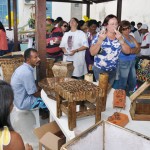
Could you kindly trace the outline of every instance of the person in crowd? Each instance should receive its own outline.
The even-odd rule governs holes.
[[[46,32],[49,33],[51,32],[54,27],[53,23],[51,18],[46,18]]]
[[[88,47],[88,42],[86,34],[83,31],[79,30],[78,29],[78,23],[79,23],[78,19],[74,18],[73,17],[70,21],[70,31],[65,33],[60,44],[60,46],[62,49],[64,53],[64,55],[68,55],[66,57],[66,61],[70,61],[73,62],[74,68],[74,70],[72,76],[75,78],[83,78],[83,76],[87,73],[87,69],[85,59],[85,52]],[[65,57],[64,58],[65,60]]]
[[[135,22],[133,21],[131,21],[131,30],[130,35],[134,36],[134,37],[139,44],[141,44],[141,36],[139,30],[138,31],[136,27],[135,29]]]
[[[4,81],[0,80],[0,104],[1,102],[0,109],[0,149],[3,150],[33,150],[31,145],[28,144],[24,145],[23,141],[20,135],[16,132],[13,129],[10,122],[10,114],[13,108],[13,102],[14,98],[13,91],[10,85]]]
[[[106,30],[102,30],[101,32],[96,35],[92,42],[92,45],[90,49],[91,55],[94,56],[94,63],[93,70],[95,78],[98,82],[99,78],[99,74],[104,72],[108,73],[109,77],[109,83],[111,87],[116,77],[116,71],[118,59],[118,57],[121,50],[124,53],[129,54],[130,52],[130,48],[125,42],[120,32],[117,30],[118,26],[118,20],[116,16],[112,14],[109,15],[105,17],[107,18],[104,19],[103,26],[104,26]]]
[[[96,36],[97,32],[96,33],[97,25],[98,25],[96,20],[90,20],[88,23],[88,32],[87,33],[89,46],[90,47],[93,37]],[[90,73],[92,69],[92,67],[94,63],[94,56],[92,56],[90,52],[90,48],[88,48],[86,51],[85,58],[87,66],[88,72]]]
[[[137,28],[135,28],[135,22],[133,21],[131,21],[131,32],[135,33],[133,32],[137,31]]]
[[[102,28],[102,22],[100,21],[96,22],[98,23],[97,26],[96,32],[100,32]]]
[[[142,37],[141,50],[140,52],[141,58],[145,59],[143,58],[148,59],[150,59],[150,34],[148,30],[148,26],[146,24],[142,24],[142,25],[139,29],[142,34],[144,35]]]
[[[88,22],[83,21],[85,20],[80,20],[79,22],[78,29],[82,30],[83,32],[87,33],[88,29],[88,24],[87,26]]]
[[[0,56],[2,56],[8,52],[8,44],[7,40],[6,33],[5,29],[1,21],[0,23]]]
[[[46,49],[47,55],[46,53],[47,58],[55,59],[54,60],[54,62],[62,61],[63,59],[63,52],[61,48],[59,47],[60,43],[61,40],[64,34],[64,32],[66,32],[68,27],[68,23],[64,21],[60,21],[58,25],[58,27],[54,27],[51,32],[52,33],[47,33],[46,36],[46,42],[47,44]]]
[[[137,24],[137,29],[139,30],[142,25],[142,23],[140,22],[138,23]]]
[[[137,85],[135,65],[136,60],[136,53],[137,55],[140,51],[140,47],[139,45],[134,37],[130,35],[131,25],[129,21],[125,20],[121,21],[119,29],[119,30],[122,34],[124,41],[129,45],[130,49],[130,54],[126,54],[122,52],[119,54],[118,71],[119,76],[118,85],[118,89],[121,89],[126,90],[127,96],[130,93],[135,91],[136,89],[136,85]]]
[[[54,20],[55,27],[58,27],[59,22],[64,20],[61,18],[63,17],[57,17],[55,21]]]
[[[24,56],[25,62],[21,66],[16,69],[11,78],[11,83],[14,93],[14,104],[18,109],[23,110],[29,110],[38,107],[42,109],[45,114],[43,113],[45,116],[43,117],[47,118],[48,116],[47,108],[41,98],[40,99],[41,93],[40,95],[41,90],[40,88],[36,86],[33,71],[34,71],[34,67],[39,66],[40,62],[40,58],[39,58],[37,50],[33,49],[34,48],[29,48],[24,52]],[[46,115],[47,113],[47,117]]]

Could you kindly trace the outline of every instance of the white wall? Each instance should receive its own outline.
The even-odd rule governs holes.
[[[21,27],[25,25],[26,23],[27,25],[28,20],[30,17],[32,11],[31,6],[32,5],[26,5],[24,4],[24,0],[18,0],[18,10],[19,14],[18,12],[19,22],[18,27]]]
[[[123,4],[122,19],[128,19],[130,21],[134,20],[136,23],[140,22],[148,24],[150,27],[150,0],[123,0]]]
[[[125,20],[134,21],[137,23],[139,22],[146,23],[150,28],[150,0],[122,0],[122,20],[127,19]],[[91,5],[91,18],[103,21],[103,20],[107,15],[112,13],[112,14],[116,15],[117,9],[117,0],[116,1],[108,2],[99,4],[95,4]]]
[[[69,22],[71,17],[71,4],[70,3],[66,3],[52,2],[52,18],[55,19],[58,17],[62,17],[65,21]]]
[[[148,24],[150,27],[150,0],[122,0],[123,7],[122,8],[122,19],[126,19],[130,21],[135,21],[136,23],[140,22]],[[103,21],[103,20],[107,15],[112,13],[112,14],[116,15],[117,7],[117,0],[114,1],[91,5],[90,16],[91,19],[94,19]],[[59,16],[63,18],[65,21],[69,21],[71,17],[71,5],[70,3],[66,3],[52,2],[52,18],[55,19]],[[21,26],[27,23],[28,18],[30,17],[31,9],[28,8],[31,6],[24,5],[23,0],[18,0],[19,6],[19,19],[20,21],[19,26]],[[86,6],[84,3],[82,10],[82,16],[86,15]]]

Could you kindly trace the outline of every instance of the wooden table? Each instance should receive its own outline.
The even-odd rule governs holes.
[[[68,116],[68,125],[70,130],[73,130],[76,126],[76,120],[79,118],[87,116],[95,115],[95,123],[96,123],[101,120],[102,102],[101,98],[102,96],[102,90],[98,88],[99,87],[90,82],[83,80],[74,80],[76,81],[71,81],[59,83],[60,84],[56,85],[55,90],[57,91],[57,95],[56,99],[57,103],[57,116],[59,119],[62,115],[62,111],[63,112]],[[78,104],[79,108],[79,112],[76,108]]]
[[[90,116],[82,118],[77,119],[77,124],[76,128],[72,131],[69,130],[68,125],[68,117],[64,114],[63,113],[61,118],[57,118],[56,113],[57,113],[56,106],[56,101],[53,100],[47,97],[47,96],[43,89],[41,92],[41,96],[42,98],[49,110],[51,115],[51,119],[56,121],[59,126],[66,137],[67,141],[68,141],[74,138],[75,137],[75,133],[77,134],[82,132],[89,128],[90,127],[95,124],[95,116]],[[101,120],[105,120],[115,112],[117,111],[120,112],[127,114],[129,118],[129,122],[125,127],[150,137],[150,121],[134,121],[132,120],[129,112],[131,100],[127,97],[126,98],[126,108],[121,110],[119,108],[117,109],[113,108],[113,95],[114,89],[112,89],[108,95],[107,97],[106,110],[106,111],[101,113]]]

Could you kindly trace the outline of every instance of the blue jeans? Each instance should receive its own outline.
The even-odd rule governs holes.
[[[108,73],[109,77],[108,81],[111,86],[112,86],[113,83],[116,77],[116,70],[110,71],[106,71],[102,70],[99,68],[95,66],[93,66],[93,67],[94,76],[97,82],[99,79],[99,74],[102,73]]]
[[[135,64],[135,60],[126,61],[120,60],[119,59],[118,67],[119,67],[118,69],[119,73],[118,88],[119,89],[127,90],[126,89],[129,91],[133,91],[136,86],[136,75]]]

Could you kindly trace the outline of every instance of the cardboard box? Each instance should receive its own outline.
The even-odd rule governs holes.
[[[59,127],[56,122],[51,122],[49,123],[44,125],[40,127],[35,129],[34,132],[34,134],[38,137],[39,141],[39,150],[42,150],[42,146],[43,148],[44,146],[45,150],[60,150],[61,147],[64,143],[65,145],[66,139],[61,130]]]

